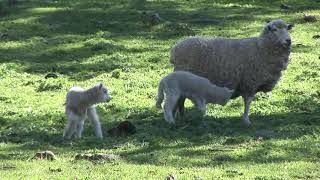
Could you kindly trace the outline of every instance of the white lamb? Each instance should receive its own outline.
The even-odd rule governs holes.
[[[164,92],[166,95],[164,106],[164,116],[166,121],[171,124],[175,123],[174,117],[175,109],[178,100],[180,96],[182,96],[190,99],[196,106],[199,109],[205,114],[207,103],[213,103],[223,105],[227,103],[234,91],[224,87],[219,87],[213,84],[207,79],[193,74],[189,72],[181,71],[176,71],[166,76],[160,81],[158,89],[158,96],[156,104],[157,108],[161,109],[161,104],[164,98]]]
[[[85,119],[89,117],[94,128],[95,133],[98,138],[103,138],[99,117],[96,111],[95,104],[103,102],[107,102],[111,100],[111,96],[109,96],[107,88],[101,83],[100,83],[95,86],[87,90],[80,87],[72,87],[67,94],[66,99],[66,105],[65,112],[68,118],[68,122],[65,128],[63,135],[64,139],[70,139],[73,135],[77,138],[81,138],[82,133]]]
[[[209,38],[193,37],[182,41],[175,45],[171,50],[170,61],[174,66],[175,71],[180,70],[189,71],[200,76],[207,78],[215,85],[235,89],[232,99],[242,95],[245,106],[243,117],[243,121],[246,125],[250,125],[249,114],[250,104],[256,93],[260,91],[267,92],[272,90],[282,75],[282,71],[286,69],[288,64],[291,44],[291,39],[288,30],[293,27],[282,20],[274,20],[266,24],[261,32],[260,36],[256,37],[241,39]],[[185,97],[180,96],[178,108],[183,114],[184,108],[184,103]]]

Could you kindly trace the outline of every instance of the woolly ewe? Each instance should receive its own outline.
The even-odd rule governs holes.
[[[260,91],[267,92],[272,90],[281,76],[283,70],[287,68],[289,58],[291,43],[291,39],[288,30],[293,27],[282,20],[274,20],[266,24],[261,32],[260,36],[256,37],[241,39],[209,38],[193,37],[182,41],[175,45],[171,50],[170,61],[174,66],[174,70],[185,70],[209,79],[212,83],[222,87],[227,87],[235,90],[232,98],[242,96],[244,100],[245,108],[244,107],[243,121],[246,125],[250,125],[249,114],[250,104],[256,93]],[[183,112],[185,97],[180,96],[178,110]]]

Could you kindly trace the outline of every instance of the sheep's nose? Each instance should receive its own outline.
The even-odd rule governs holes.
[[[292,45],[291,44],[291,39],[287,39],[286,41],[288,46]]]

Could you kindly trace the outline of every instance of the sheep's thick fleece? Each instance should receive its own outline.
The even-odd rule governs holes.
[[[290,52],[290,48],[285,47],[278,42],[274,42],[264,35],[263,31],[261,36],[257,37],[242,39],[230,39],[216,38],[212,39],[208,38],[195,37],[189,38],[177,44],[172,48],[171,53],[170,61],[174,66],[174,70],[182,70],[189,71],[193,73],[207,78],[214,84],[236,90],[233,97],[250,95],[250,96],[260,91],[266,92],[271,91],[281,76],[281,71],[287,68]]]

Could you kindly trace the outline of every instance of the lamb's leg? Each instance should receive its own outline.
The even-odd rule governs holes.
[[[88,117],[91,121],[92,125],[93,125],[96,137],[97,137],[102,139],[103,137],[102,133],[101,126],[99,119],[99,117],[96,111],[96,109],[93,105],[93,107],[88,108]]]
[[[71,112],[69,112],[68,115],[68,121],[66,126],[64,130],[63,137],[63,138],[68,140],[71,139],[72,135],[76,132],[77,124],[80,119],[81,118],[77,115]]]
[[[174,112],[173,112],[175,115],[175,117],[179,116],[180,117],[184,115],[184,106],[185,98],[184,96],[180,96],[177,102],[174,107]]]
[[[173,114],[174,108],[178,100],[179,96],[172,94],[167,93],[167,95],[164,106],[164,117],[167,122],[171,124],[175,124],[175,122]]]
[[[196,107],[200,110],[201,110],[204,116],[206,113],[206,105],[205,100],[199,99],[197,100],[196,101]]]
[[[176,111],[178,111],[180,116],[183,116],[185,112],[185,107],[184,106],[186,97],[182,96],[180,96],[177,103],[175,110]]]
[[[248,126],[252,123],[250,122],[249,117],[250,105],[254,97],[255,96],[243,96],[244,104],[245,108],[244,106],[244,113],[242,119],[244,124]]]
[[[77,121],[76,126],[76,132],[75,137],[77,138],[81,138],[83,130],[84,123],[85,119],[85,116],[82,117]]]
[[[201,111],[204,116],[206,112],[206,103],[204,99],[197,97],[191,97],[191,100],[197,109]]]

